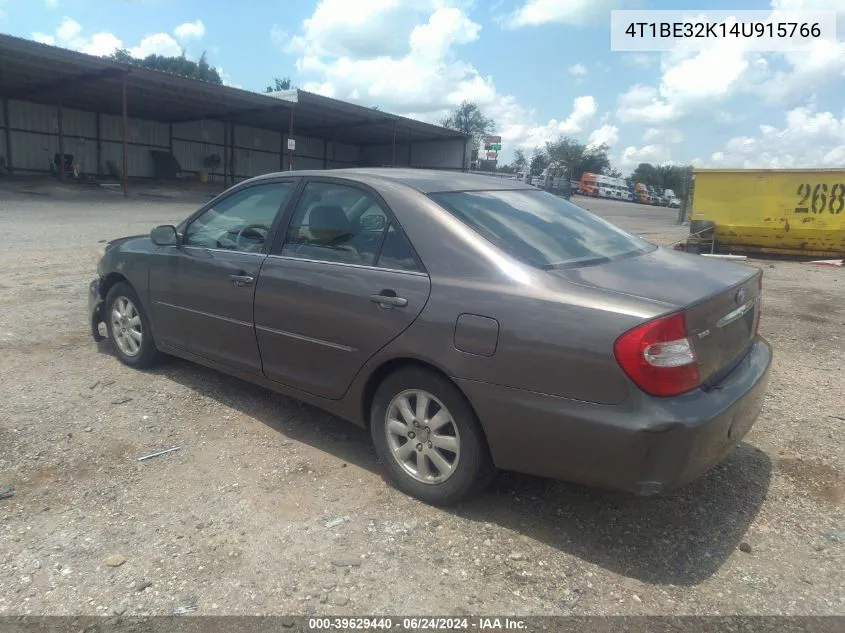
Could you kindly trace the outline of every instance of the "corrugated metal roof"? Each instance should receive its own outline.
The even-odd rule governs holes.
[[[122,111],[122,81],[126,77],[128,116],[168,123],[215,119],[261,128],[286,132],[290,127],[292,109],[294,135],[315,136],[358,145],[392,143],[395,134],[397,142],[434,140],[467,137],[456,131],[296,89],[268,95],[143,68],[7,35],[0,33],[0,94],[14,99],[53,104],[61,97],[64,107],[119,115]]]

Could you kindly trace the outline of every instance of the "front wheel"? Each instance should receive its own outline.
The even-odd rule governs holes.
[[[371,408],[370,429],[376,451],[394,485],[407,494],[434,505],[449,505],[457,503],[481,491],[489,482],[495,472],[484,435],[472,409],[462,393],[444,377],[422,369],[409,368],[400,370],[386,378],[376,391]]]
[[[127,284],[122,282],[113,286],[107,295],[105,303],[105,319],[109,336],[119,359],[126,365],[141,369],[154,365],[160,356],[153,339],[149,321],[139,299],[133,289]]]

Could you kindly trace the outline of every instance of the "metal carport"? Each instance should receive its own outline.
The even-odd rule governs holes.
[[[31,173],[46,172],[43,160],[57,153],[64,156],[70,143],[87,162],[85,173],[102,176],[104,160],[120,158],[124,189],[128,192],[128,178],[149,177],[149,150],[156,149],[173,153],[186,172],[199,171],[198,157],[211,151],[221,155],[224,183],[276,170],[354,166],[403,166],[465,170],[468,166],[468,137],[456,131],[296,89],[268,95],[164,73],[6,35],[0,33],[0,149],[11,172]],[[288,151],[288,139],[295,140],[296,150]]]

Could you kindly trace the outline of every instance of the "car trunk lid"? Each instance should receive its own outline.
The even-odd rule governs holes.
[[[732,369],[748,350],[754,338],[760,309],[761,271],[747,266],[659,248],[653,252],[598,265],[559,269],[549,273],[570,282],[661,302],[666,305],[666,313],[680,310],[684,313],[690,342],[695,353],[702,386],[707,389]]]

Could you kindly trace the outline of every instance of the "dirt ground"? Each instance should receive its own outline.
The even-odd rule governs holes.
[[[720,466],[700,480],[669,496],[645,499],[513,474],[503,474],[483,497],[451,510],[432,509],[387,486],[365,432],[312,408],[215,372],[176,359],[149,373],[121,366],[106,344],[94,344],[87,329],[86,292],[105,239],[146,232],[155,224],[179,221],[201,203],[201,196],[123,199],[112,193],[0,192],[0,386],[0,483],[13,487],[15,496],[0,500],[0,614],[166,614],[178,607],[197,607],[196,614],[494,614],[500,615],[773,614],[845,614],[845,270],[777,261],[751,262],[765,270],[765,307],[761,329],[775,347],[773,378],[763,414],[743,444]],[[669,211],[639,231],[666,243],[679,234]],[[615,207],[610,219],[636,227],[643,209],[630,204],[630,213]],[[137,457],[175,445],[181,450],[139,463]]]

